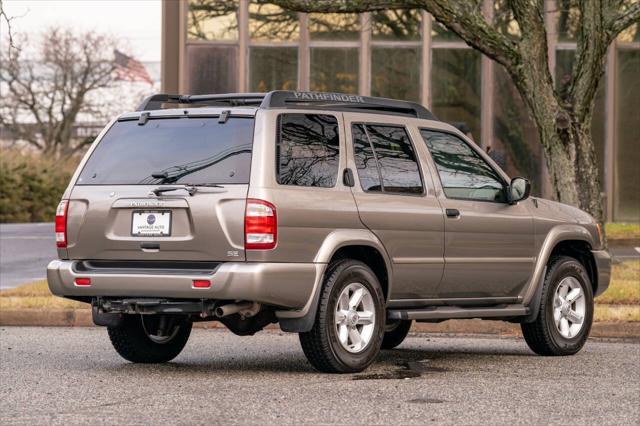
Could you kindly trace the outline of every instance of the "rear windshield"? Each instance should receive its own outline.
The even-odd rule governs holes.
[[[152,119],[143,125],[139,125],[137,120],[116,122],[109,130],[89,158],[78,179],[76,185],[143,185],[166,184],[249,184],[254,118],[231,117],[224,123],[219,123],[217,117],[192,117],[190,118],[174,118]]]

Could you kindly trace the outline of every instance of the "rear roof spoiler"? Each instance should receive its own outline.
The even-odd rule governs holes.
[[[423,119],[436,120],[435,116],[428,109],[421,105],[413,102],[349,94],[322,92],[273,91],[266,93],[241,93],[206,95],[181,95],[159,94],[153,95],[147,98],[138,106],[137,111],[144,111],[171,108],[213,107],[233,107],[252,106],[264,109],[281,108],[306,108],[320,110],[362,112],[407,116]]]

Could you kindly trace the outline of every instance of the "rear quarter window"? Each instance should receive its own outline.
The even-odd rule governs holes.
[[[219,123],[217,117],[191,117],[189,118],[172,118],[152,119],[142,126],[135,120],[116,122],[105,135],[91,155],[77,180],[76,185],[146,185],[169,184],[249,184],[254,122],[253,118],[230,117],[225,123]]]
[[[334,187],[337,180],[339,161],[339,127],[337,119],[333,115],[310,114],[281,114],[278,118],[278,127],[276,153],[276,166],[277,182],[282,185],[287,185],[311,187]]]

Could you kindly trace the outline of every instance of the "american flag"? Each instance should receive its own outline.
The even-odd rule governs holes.
[[[115,49],[114,51],[116,70],[117,77],[122,80],[133,82],[145,82],[153,86],[153,80],[152,80],[143,64],[137,60]]]

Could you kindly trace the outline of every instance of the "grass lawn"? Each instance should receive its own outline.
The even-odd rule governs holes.
[[[605,232],[608,240],[612,240],[619,239],[640,239],[640,224],[616,223],[606,223],[605,228]]]
[[[596,299],[595,321],[640,321],[640,261],[628,261],[613,266],[612,281],[608,290]],[[46,281],[39,281],[12,289],[0,291],[0,310],[19,309],[87,309],[90,305],[53,296],[49,291]]]

